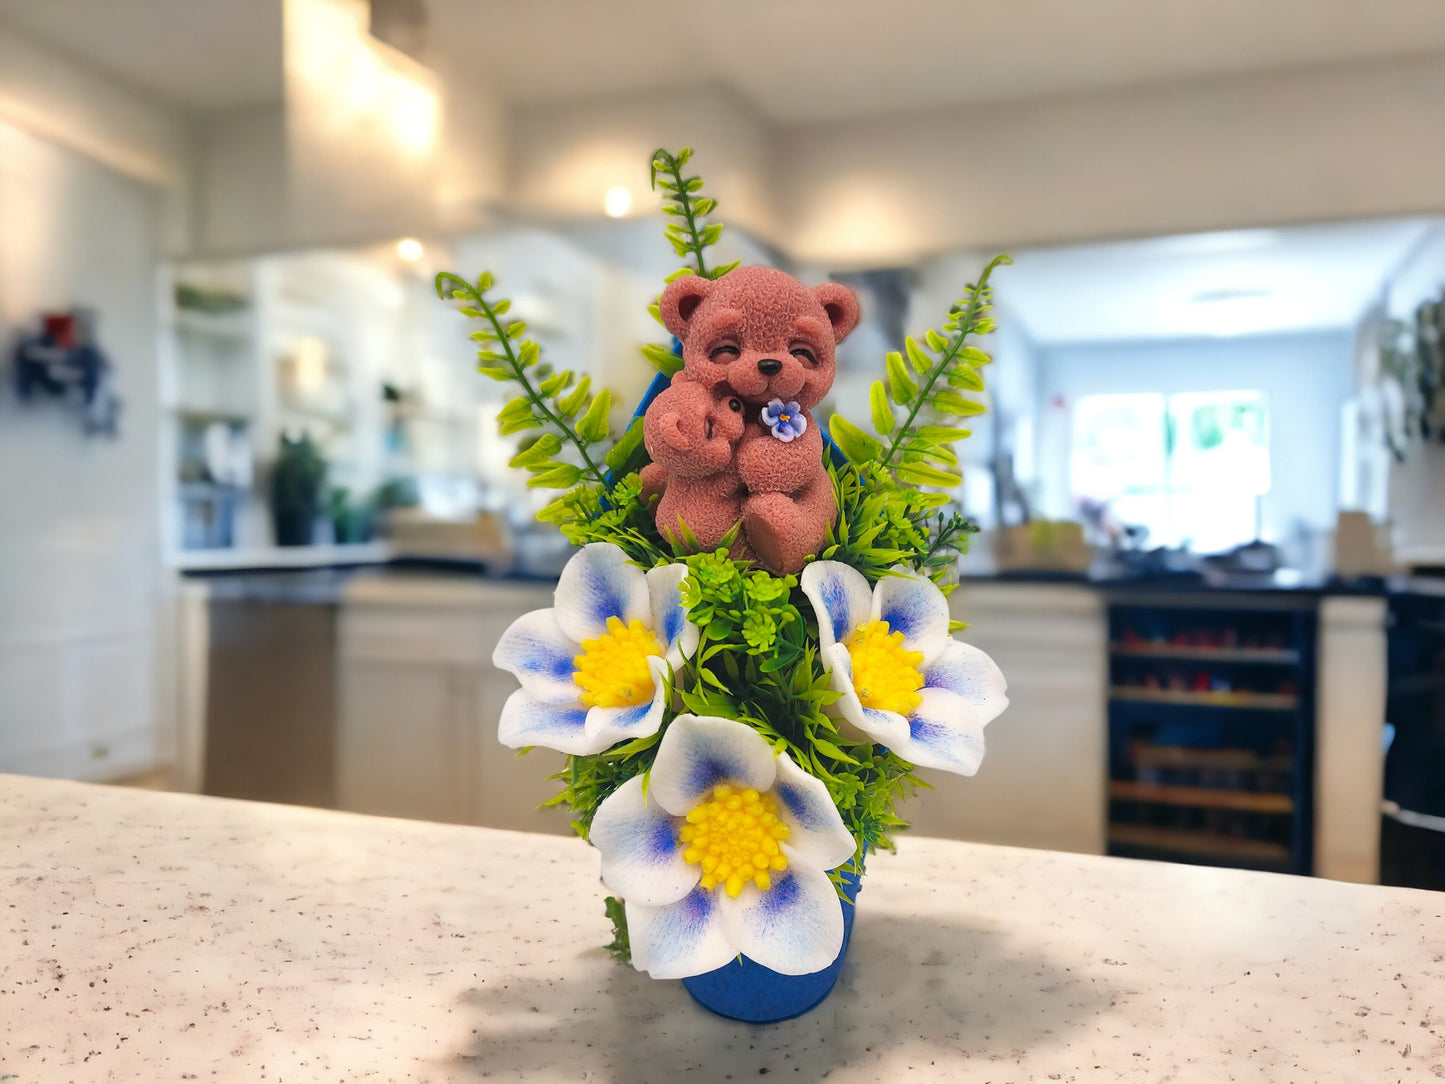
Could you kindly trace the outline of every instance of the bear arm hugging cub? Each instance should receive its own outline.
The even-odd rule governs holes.
[[[860,306],[850,290],[833,282],[810,289],[782,271],[764,267],[739,267],[714,280],[688,275],[669,284],[659,302],[664,323],[682,344],[684,368],[645,411],[644,443],[654,462],[642,471],[645,494],[661,493],[655,514],[659,531],[675,543],[692,536],[701,550],[713,549],[736,523],[742,524],[730,554],[737,559],[754,559],[774,573],[793,574],[821,547],[838,513],[832,486],[824,464],[822,435],[811,412],[831,387],[835,372],[835,348],[858,323]]]

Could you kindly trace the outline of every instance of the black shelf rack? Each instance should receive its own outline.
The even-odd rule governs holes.
[[[1109,609],[1110,645],[1108,851],[1113,855],[1305,874],[1312,872],[1316,600],[1309,595],[1184,593],[1113,597]]]

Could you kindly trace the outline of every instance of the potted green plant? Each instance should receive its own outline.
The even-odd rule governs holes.
[[[367,500],[352,501],[347,487],[333,487],[328,491],[327,504],[327,514],[333,525],[334,537],[336,544],[361,544],[371,541],[373,528],[373,505]]]
[[[313,538],[315,522],[320,512],[327,466],[324,459],[307,434],[293,440],[283,433],[280,438],[279,454],[272,476],[272,511],[276,544],[282,546],[311,545]]]

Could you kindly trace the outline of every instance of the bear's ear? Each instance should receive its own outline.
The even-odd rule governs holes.
[[[857,325],[861,314],[858,300],[852,291],[839,283],[825,283],[814,288],[813,292],[825,311],[833,329],[835,343],[841,342]]]
[[[707,296],[712,286],[712,281],[690,273],[669,283],[660,298],[660,310],[663,321],[669,331],[680,340],[685,340],[687,326],[697,308]]]

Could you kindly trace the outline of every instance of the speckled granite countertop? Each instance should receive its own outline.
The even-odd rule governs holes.
[[[839,986],[819,1010],[783,1025],[747,1026],[709,1016],[674,982],[656,982],[614,963],[597,947],[608,938],[595,857],[577,840],[0,776],[0,1081],[594,1080],[627,1082],[693,1079],[1075,1081],[1409,1081],[1445,1078],[1445,895],[1285,877],[905,838],[899,855],[876,858],[864,885],[853,946]]]

